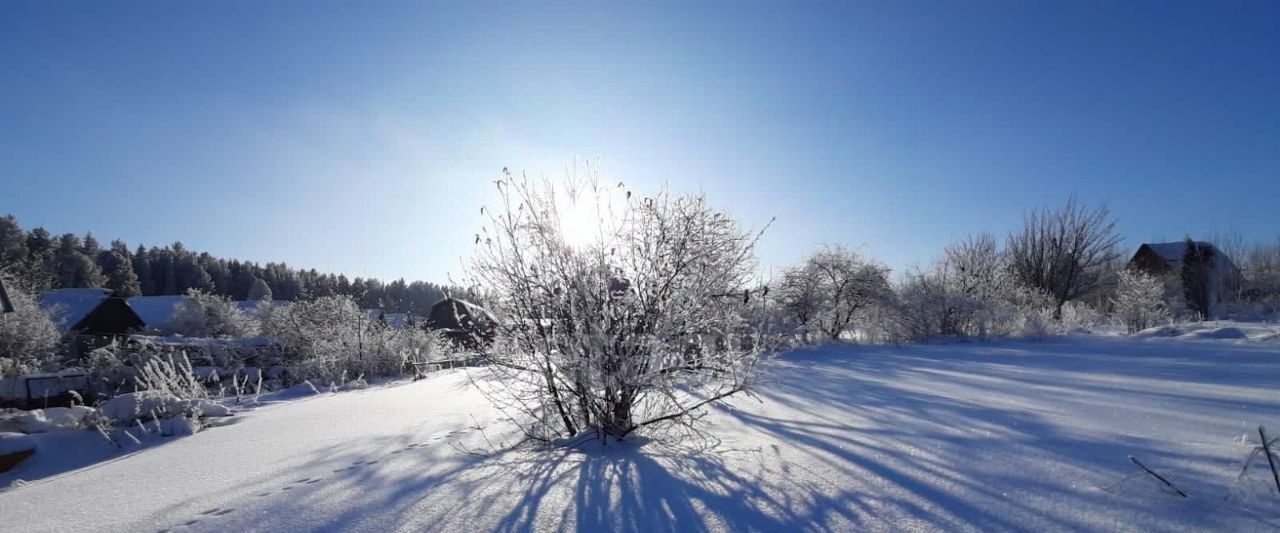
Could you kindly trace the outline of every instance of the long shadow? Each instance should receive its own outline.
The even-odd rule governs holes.
[[[415,436],[373,439],[354,449],[328,448],[308,456],[303,471],[380,460],[384,462],[331,474],[325,481],[255,505],[255,513],[290,523],[289,516],[316,514],[308,523],[327,531],[452,530],[468,528],[514,532],[554,529],[589,531],[753,531],[901,529],[964,531],[1175,529],[1180,522],[1220,530],[1240,525],[1215,497],[1229,479],[1208,468],[1179,472],[1175,480],[1197,497],[1187,502],[1155,501],[1110,494],[1097,488],[1132,472],[1127,455],[1136,454],[1158,469],[1167,464],[1220,465],[1221,454],[1118,429],[1083,430],[1063,421],[1063,409],[1105,410],[1167,404],[1166,411],[1195,403],[1225,412],[1245,411],[1280,419],[1280,399],[1235,402],[1200,398],[1179,387],[1214,385],[1280,389],[1276,350],[1243,345],[1209,346],[1194,353],[1216,354],[1213,363],[1170,353],[1170,347],[1157,342],[1076,341],[1039,343],[1005,342],[902,347],[846,347],[796,352],[779,358],[760,393],[766,408],[722,407],[716,419],[751,447],[733,450],[732,443],[707,451],[631,444],[595,451],[517,449],[485,456],[468,455],[439,443],[388,456],[415,443]],[[266,489],[277,480],[257,480],[237,493]],[[1256,519],[1257,528],[1276,527],[1277,517],[1263,514]],[[1144,406],[1108,406],[1118,398]],[[186,502],[162,513],[175,513],[196,503]],[[332,506],[334,498],[359,500]],[[268,523],[254,529],[280,530]]]

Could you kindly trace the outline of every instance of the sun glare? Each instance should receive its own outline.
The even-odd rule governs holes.
[[[574,248],[585,248],[596,242],[601,233],[602,215],[598,209],[599,205],[595,196],[589,193],[581,193],[574,199],[566,198],[560,207],[559,211],[561,231],[565,243]]]

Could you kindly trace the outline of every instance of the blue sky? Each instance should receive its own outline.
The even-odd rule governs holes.
[[[512,3],[86,2],[3,2],[0,12],[0,211],[16,214],[22,224],[155,245],[176,241],[219,255],[359,275],[443,281],[470,257],[481,205],[493,200],[492,182],[504,167],[554,174],[576,157],[600,157],[606,176],[648,191],[667,183],[675,190],[701,192],[754,227],[777,217],[760,250],[766,265],[787,265],[822,243],[846,243],[899,269],[932,260],[947,242],[977,231],[1008,232],[1028,208],[1063,204],[1069,195],[1111,205],[1129,247],[1147,240],[1236,229],[1253,241],[1280,235],[1280,5],[1274,2],[908,2],[808,4],[683,3],[551,4]]]

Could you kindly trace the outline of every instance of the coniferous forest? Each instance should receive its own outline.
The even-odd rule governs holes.
[[[118,238],[105,244],[90,232],[81,236],[71,233],[56,235],[41,227],[24,230],[12,214],[0,218],[0,275],[34,293],[57,288],[109,288],[123,297],[184,294],[191,289],[229,297],[234,300],[304,300],[333,295],[346,295],[355,298],[362,308],[426,314],[431,306],[449,294],[461,294],[461,290],[425,281],[407,281],[403,278],[387,282],[373,278],[349,278],[344,274],[325,273],[274,262],[261,263],[216,257],[208,253],[189,249],[180,242],[162,246],[132,246]]]

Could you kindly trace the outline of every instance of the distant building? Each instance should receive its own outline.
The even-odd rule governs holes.
[[[433,306],[427,320],[426,327],[431,330],[438,331],[455,343],[467,347],[474,347],[492,340],[498,321],[488,310],[476,304],[456,298],[448,298]]]
[[[145,324],[124,299],[108,289],[98,288],[53,289],[40,296],[40,307],[49,313],[57,327],[66,334],[76,336],[75,351],[81,353],[86,350],[105,345],[114,340],[121,339],[144,328]]]
[[[1129,266],[1156,276],[1165,278],[1167,282],[1181,284],[1181,275],[1183,264],[1183,256],[1188,248],[1185,241],[1160,243],[1146,243],[1141,245],[1129,262]],[[1216,304],[1224,300],[1239,286],[1241,273],[1239,269],[1228,256],[1210,242],[1196,241],[1197,246],[1212,251],[1213,262],[1210,269],[1210,282],[1212,301]]]

